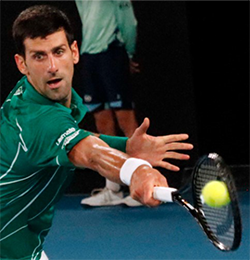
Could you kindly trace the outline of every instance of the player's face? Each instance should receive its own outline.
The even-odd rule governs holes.
[[[70,106],[72,81],[74,70],[74,66],[79,60],[79,53],[76,41],[70,46],[69,45],[64,30],[60,30],[43,38],[38,37],[34,39],[28,38],[24,40],[25,52],[25,58],[19,55],[15,55],[15,59],[20,72],[26,75],[29,81],[38,92],[44,96],[52,100],[60,103],[68,107]]]

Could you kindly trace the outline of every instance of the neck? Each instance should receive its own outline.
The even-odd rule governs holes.
[[[70,108],[71,102],[71,97],[72,93],[70,96],[70,97],[65,98],[65,99],[58,102],[59,103],[64,106],[68,108]]]

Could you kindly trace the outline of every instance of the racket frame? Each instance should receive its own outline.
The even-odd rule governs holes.
[[[211,154],[205,155],[198,160],[193,170],[191,178],[192,188],[192,193],[194,202],[194,206],[182,197],[180,192],[185,189],[176,190],[178,189],[167,187],[155,187],[154,190],[153,197],[163,202],[174,202],[185,208],[194,218],[204,232],[212,243],[216,247],[222,251],[227,251],[236,250],[239,246],[241,241],[242,229],[241,219],[236,189],[231,173],[230,168],[226,165],[221,157],[215,153],[209,153]],[[208,157],[217,162],[219,167],[223,168],[225,172],[225,180],[229,188],[229,192],[235,225],[234,230],[235,235],[233,245],[229,247],[220,242],[211,229],[210,229],[203,212],[198,206],[197,201],[197,196],[194,189],[194,176],[197,172],[201,165]],[[226,177],[230,179],[230,182],[226,181]],[[188,185],[190,187],[190,180]]]
[[[172,200],[177,203],[181,206],[183,207],[191,214],[207,236],[210,241],[219,249],[223,251],[227,251],[231,250],[231,249],[227,247],[216,238],[208,227],[205,220],[204,215],[202,211],[196,208],[181,196],[181,194],[177,191],[176,191],[172,193]]]
[[[201,214],[200,219],[202,224],[202,228],[209,238],[214,245],[218,248],[223,251],[231,251],[236,250],[239,246],[241,242],[242,231],[242,227],[241,216],[238,201],[237,191],[232,175],[230,168],[224,161],[222,157],[216,153],[209,153],[209,154],[202,156],[197,162],[193,170],[192,175],[192,192],[194,204],[194,208]],[[233,219],[235,224],[234,227],[234,232],[235,234],[233,244],[231,247],[226,246],[220,242],[209,228],[203,227],[207,225],[204,216],[203,218],[204,214],[199,207],[197,201],[201,199],[195,192],[195,175],[205,160],[209,160],[207,159],[213,160],[215,164],[222,174],[217,180],[225,182],[228,188],[230,199],[230,204],[232,208],[233,214]]]

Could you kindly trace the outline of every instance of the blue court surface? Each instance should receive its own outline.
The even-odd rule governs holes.
[[[243,226],[243,233],[241,245],[236,251],[228,252],[223,252],[214,247],[206,237],[194,219],[185,209],[174,203],[164,204],[157,208],[138,207],[134,208],[130,208],[123,206],[88,208],[84,208],[79,204],[83,196],[66,196],[59,202],[53,226],[45,244],[45,251],[50,260],[55,259],[59,260],[66,259],[153,259],[233,259],[237,260],[241,259],[250,260],[249,233],[249,191],[239,191],[239,197]]]

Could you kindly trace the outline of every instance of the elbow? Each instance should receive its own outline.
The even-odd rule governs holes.
[[[69,159],[76,167],[81,168],[89,168],[93,170],[97,170],[97,166],[98,156],[100,156],[100,152],[97,151],[101,150],[99,146],[108,146],[103,141],[98,138],[94,136],[88,136],[73,147],[71,151],[69,152],[68,157]]]

